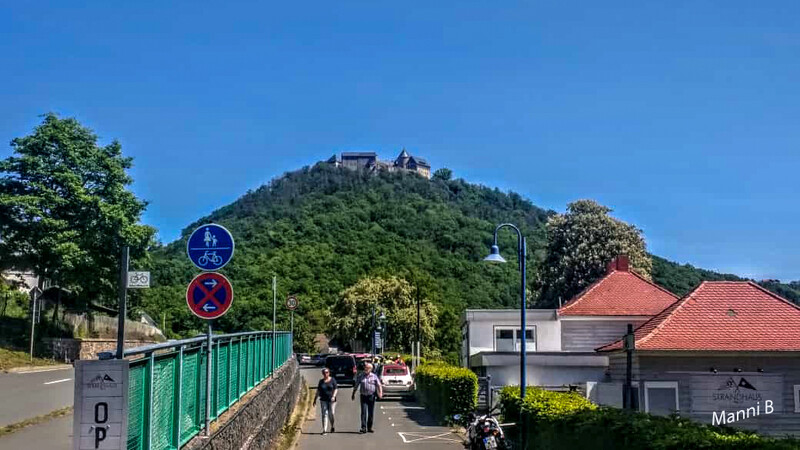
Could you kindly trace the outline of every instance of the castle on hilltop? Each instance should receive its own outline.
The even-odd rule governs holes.
[[[355,170],[360,169],[364,169],[372,171],[385,170],[390,172],[399,171],[409,171],[430,178],[431,174],[431,168],[425,159],[411,155],[403,148],[398,157],[393,161],[385,161],[379,160],[375,152],[343,152],[340,159],[335,154],[329,159],[326,162],[337,167],[343,167]]]

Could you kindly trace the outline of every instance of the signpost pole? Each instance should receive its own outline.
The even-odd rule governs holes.
[[[291,325],[290,326],[290,330],[292,338],[292,350],[293,348],[293,344],[294,332],[293,334],[294,326],[294,310],[292,310],[290,316],[290,321]]]
[[[624,348],[626,352],[626,380],[623,389],[623,409],[631,410],[634,409],[633,401],[632,382],[632,356],[635,345],[635,341],[632,324],[627,324],[627,332],[624,339]]]
[[[34,337],[36,317],[36,304],[38,299],[37,294],[34,289],[31,293],[32,304],[31,319],[31,327],[30,350],[30,361],[33,362],[34,342]]]
[[[129,246],[123,246],[121,255],[119,295],[118,328],[116,358],[119,359],[123,359],[124,346],[125,330],[126,304],[129,261]]]
[[[210,437],[211,408],[212,386],[212,347],[213,343],[212,338],[212,320],[208,320],[207,349],[206,375],[207,373],[206,382],[206,400],[205,435]]]
[[[276,331],[276,304],[277,282],[276,276],[273,276],[273,310],[272,333],[272,340],[271,345],[272,349],[271,356],[271,373],[274,377],[275,363],[276,341],[277,340]]]

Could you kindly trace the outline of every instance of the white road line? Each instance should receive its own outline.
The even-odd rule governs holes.
[[[45,385],[49,385],[64,382],[72,380],[71,378],[65,378],[67,379],[62,379],[48,382],[42,383]]]
[[[425,409],[424,407],[416,406],[389,406],[383,407],[382,405],[381,409],[416,409],[421,410]]]
[[[431,440],[435,441],[454,442],[464,442],[459,439],[452,439],[456,436],[451,432],[442,433],[436,432],[438,434],[427,435],[417,432],[398,432],[399,437],[400,436],[404,443],[408,444],[423,441],[427,441]],[[407,439],[406,435],[409,435]]]

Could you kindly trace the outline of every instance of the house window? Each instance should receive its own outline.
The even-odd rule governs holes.
[[[796,413],[800,413],[800,385],[793,385],[794,401],[795,408],[794,411]]]
[[[678,382],[644,382],[645,411],[655,415],[669,415],[679,411],[678,386]]]
[[[521,344],[521,328],[509,327],[495,327],[495,351],[519,351]],[[535,327],[530,327],[526,329],[526,347],[528,352],[536,351]]]

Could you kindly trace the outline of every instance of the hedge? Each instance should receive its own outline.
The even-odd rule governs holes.
[[[787,450],[800,448],[800,440],[790,438],[784,439],[768,438],[749,432],[726,427],[720,427],[702,424],[684,418],[655,416],[640,412],[630,412],[619,409],[594,405],[577,393],[564,393],[550,392],[535,388],[528,388],[524,404],[520,399],[518,387],[506,387],[501,392],[500,400],[504,421],[519,423],[521,409],[524,413],[527,426],[529,448],[545,448],[554,450],[571,449],[680,450],[718,449],[723,450]]]
[[[477,405],[478,380],[476,375],[468,369],[449,365],[444,363],[423,364],[418,368],[415,375],[416,389],[416,395],[419,400],[438,421],[448,421],[455,413],[464,415],[475,410]]]

